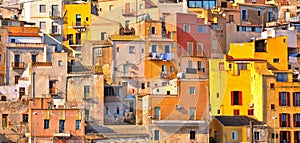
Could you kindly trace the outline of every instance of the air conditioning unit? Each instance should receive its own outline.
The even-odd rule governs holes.
[[[176,109],[180,109],[180,105],[178,104],[176,104],[175,107]]]

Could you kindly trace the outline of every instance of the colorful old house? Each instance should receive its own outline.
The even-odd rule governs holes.
[[[91,18],[91,2],[76,1],[74,2],[69,4],[65,4],[64,7],[64,22],[63,31],[65,40],[63,43],[63,45],[72,51],[72,56],[79,57],[80,57],[81,53],[81,49],[82,45],[86,39],[86,34],[87,28],[90,24],[92,19]]]

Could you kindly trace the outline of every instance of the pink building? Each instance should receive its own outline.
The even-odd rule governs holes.
[[[48,143],[56,143],[60,142],[67,143],[71,142],[74,143],[83,143],[84,141],[85,130],[84,125],[84,117],[82,111],[78,109],[75,103],[71,104],[73,103],[57,106],[53,106],[61,99],[43,98],[36,98],[32,101],[30,101],[30,109],[29,113],[30,115],[29,119],[31,125],[29,129],[29,133],[26,134],[29,139],[29,143],[41,143],[39,142]]]

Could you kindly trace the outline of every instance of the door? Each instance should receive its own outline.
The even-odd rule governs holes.
[[[52,14],[51,12],[52,16],[59,16],[58,9],[58,5],[52,5]]]
[[[76,44],[79,45],[81,44],[81,33],[76,33]]]
[[[76,26],[81,26],[81,14],[76,14]]]
[[[160,120],[160,107],[155,107],[154,110],[154,116],[155,120]]]
[[[63,133],[65,128],[65,120],[59,120],[59,133]]]
[[[129,110],[130,108],[129,112],[133,112],[133,108],[134,106],[133,102],[130,102],[129,105]]]

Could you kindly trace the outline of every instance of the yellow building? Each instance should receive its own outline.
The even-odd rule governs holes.
[[[80,56],[80,50],[82,46],[82,45],[87,38],[86,36],[87,28],[90,25],[91,21],[91,2],[74,2],[71,4],[65,4],[64,7],[64,12],[65,10],[64,17],[64,40],[63,45],[69,49],[73,52],[73,56]]]
[[[275,135],[274,132],[276,132],[277,142],[300,142],[300,90],[299,73],[288,69],[288,59],[287,36],[280,36],[272,38],[255,40],[247,43],[231,43],[230,48],[229,55],[225,56],[224,59],[214,59],[210,61],[211,69],[210,94],[211,92],[210,100],[212,112],[213,115],[251,115],[260,121],[266,122],[272,129],[269,133],[270,140],[274,142]],[[218,77],[222,77],[223,82],[218,81]]]
[[[258,142],[267,143],[268,141],[268,126],[261,122],[249,117],[245,116],[235,116],[237,117],[231,116],[215,116],[211,122],[210,127],[210,142],[220,143],[229,142],[249,142],[250,140],[250,132],[251,134],[250,125],[251,120],[252,122],[253,128],[252,133],[253,131],[253,140],[254,142]]]

